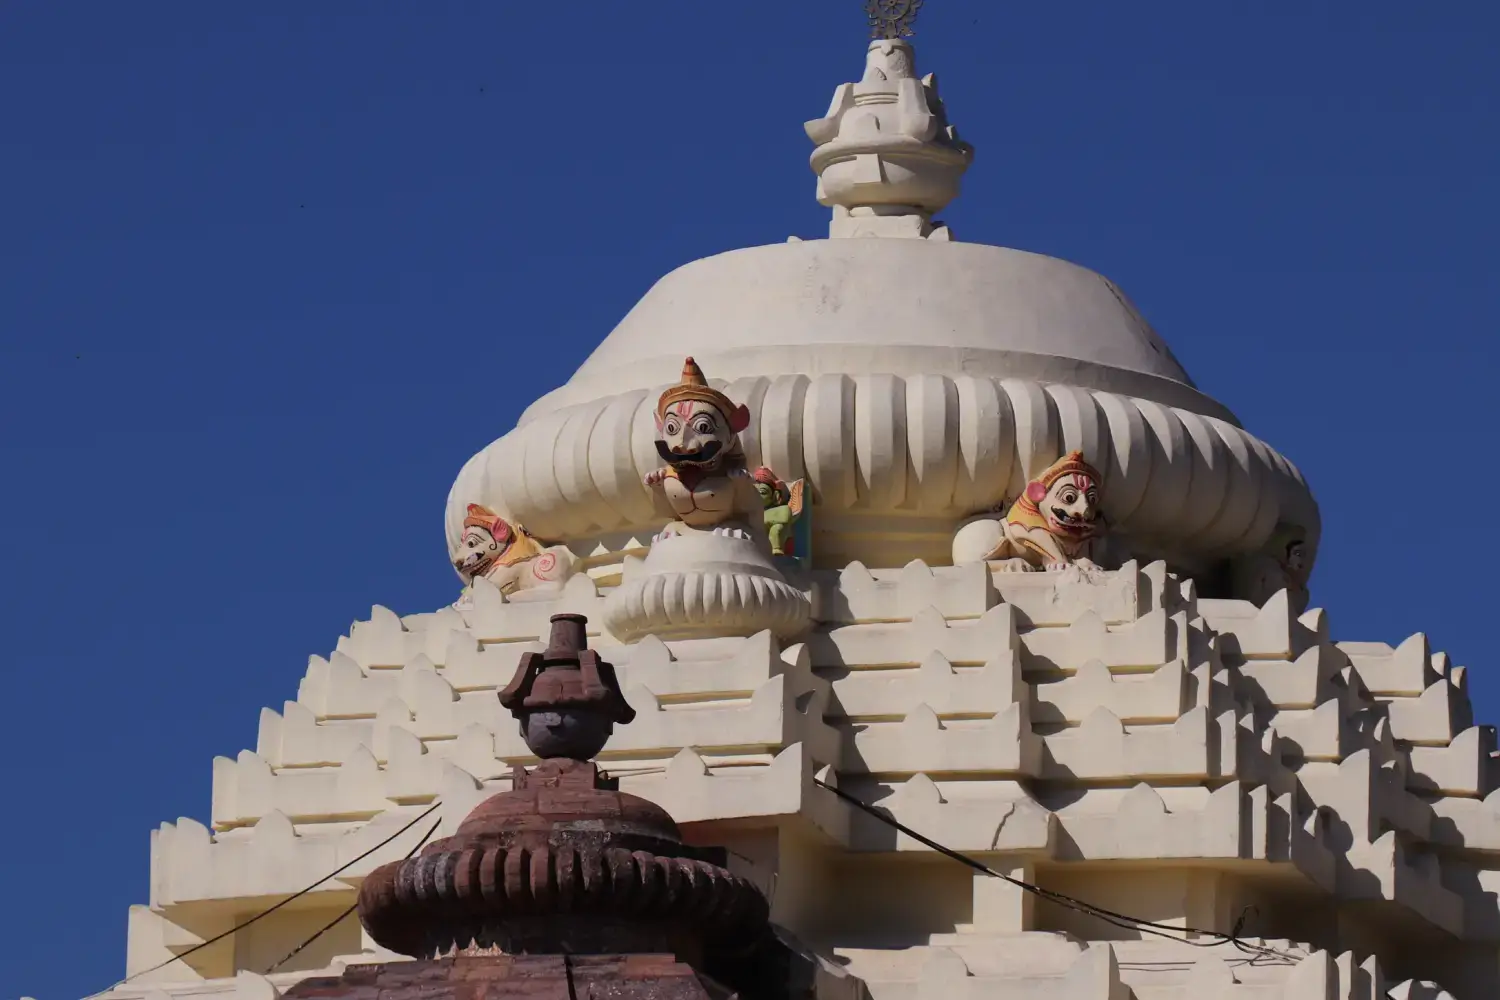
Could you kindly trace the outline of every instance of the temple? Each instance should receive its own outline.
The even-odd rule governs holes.
[[[1341,641],[1308,586],[1319,545],[1320,509],[1297,467],[1196,385],[1118,286],[1063,260],[961,240],[941,217],[975,160],[905,38],[911,4],[876,3],[864,67],[805,128],[828,234],[694,260],[660,279],[575,371],[458,471],[446,508],[447,554],[462,579],[452,607],[404,615],[379,607],[309,666],[294,699],[261,713],[257,747],[214,762],[210,820],[165,822],[152,836],[150,900],[130,910],[126,975],[109,1000],[274,1000],[278,997],[725,996],[873,1000],[1483,1000],[1500,995],[1500,808],[1493,728],[1473,722],[1464,670],[1416,634],[1398,645]]]

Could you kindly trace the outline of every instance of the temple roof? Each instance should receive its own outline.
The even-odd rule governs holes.
[[[581,555],[647,538],[664,515],[641,482],[656,464],[652,404],[691,355],[713,385],[752,413],[744,453],[788,482],[803,478],[816,508],[814,566],[949,561],[960,522],[1002,506],[1063,453],[1079,450],[1104,479],[1103,514],[1136,555],[1196,572],[1257,552],[1283,529],[1297,533],[1312,564],[1321,527],[1317,505],[1302,476],[1284,456],[1243,428],[1227,408],[1198,389],[1172,352],[1118,287],[1094,271],[1044,255],[959,240],[942,218],[977,153],[959,137],[931,74],[918,75],[914,48],[897,37],[870,42],[862,76],[837,87],[825,114],[804,123],[817,202],[831,209],[827,237],[729,251],[685,264],[658,280],[564,384],[535,400],[512,431],[469,459],[451,490],[445,526],[452,554],[469,504],[478,503]]]
[[[987,245],[919,239],[818,239],[737,250],[687,263],[660,279],[582,364],[568,384],[540,399],[527,410],[522,423],[563,406],[631,389],[656,386],[691,353],[718,379],[796,373],[821,373],[1014,377],[1120,393],[1232,421],[1226,409],[1197,390],[1171,351],[1114,284],[1086,268],[1038,254]]]

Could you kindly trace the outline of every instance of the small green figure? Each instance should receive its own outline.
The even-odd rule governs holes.
[[[778,478],[770,468],[763,466],[753,472],[753,479],[764,509],[764,523],[768,534],[773,555],[797,558],[804,561],[807,557],[798,541],[803,532],[799,531],[804,513],[804,492],[805,480],[796,480],[789,486]]]

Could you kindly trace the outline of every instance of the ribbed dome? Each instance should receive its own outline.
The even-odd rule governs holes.
[[[720,254],[684,265],[659,280],[594,351],[565,386],[536,401],[520,422],[564,406],[632,389],[656,386],[690,354],[715,378],[821,373],[1008,377],[1102,390],[1151,400],[1234,422],[1225,408],[1199,392],[1167,346],[1114,284],[1094,272],[1051,257],[982,244],[898,239],[830,239],[756,247]]]

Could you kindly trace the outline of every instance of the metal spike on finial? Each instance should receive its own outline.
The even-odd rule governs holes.
[[[865,6],[868,15],[872,38],[895,39],[914,35],[913,23],[924,0],[866,0]]]

